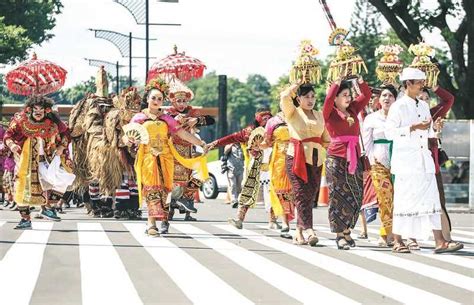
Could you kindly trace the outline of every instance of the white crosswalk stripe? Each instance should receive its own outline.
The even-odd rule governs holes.
[[[440,255],[438,254],[434,254],[432,250],[426,249],[422,249],[418,251],[412,251],[412,254],[426,257],[432,259],[441,261],[460,266],[464,268],[474,269],[474,260],[462,257],[456,254],[444,254]],[[319,231],[334,234],[326,227],[316,226],[316,229]],[[368,228],[368,233],[374,236],[378,236],[379,233],[378,230]],[[377,242],[373,240],[366,240],[368,239],[360,241],[371,243],[369,244],[377,245]],[[420,242],[421,245],[425,245],[433,247],[433,243],[426,243]],[[469,252],[469,248],[468,250],[462,249],[466,252]],[[356,229],[355,232],[360,232],[360,230]]]
[[[194,304],[252,304],[254,303],[247,299],[186,253],[171,242],[165,238],[153,238],[147,237],[144,233],[144,226],[141,224],[125,224],[125,226],[131,233],[134,237],[146,250],[153,258],[168,274],[176,283]]]
[[[69,224],[68,229],[57,229],[62,223],[42,222],[33,222],[34,230],[20,231],[11,230],[14,224],[1,220],[0,226],[0,240],[5,242],[0,245],[0,304],[43,304],[43,300],[35,299],[38,295],[38,287],[45,287],[42,268],[54,268],[54,266],[45,266],[44,259],[65,245],[74,246],[70,251],[77,251],[76,263],[68,265],[70,271],[77,268],[77,295],[82,297],[82,304],[144,304],[156,299],[158,303],[172,303],[172,300],[162,300],[160,291],[147,292],[146,281],[140,281],[141,272],[130,268],[154,268],[169,278],[172,285],[156,285],[158,290],[172,288],[176,296],[181,298],[181,303],[206,304],[245,304],[268,303],[267,296],[276,293],[290,301],[284,303],[321,304],[328,300],[335,304],[357,304],[366,303],[363,295],[352,291],[364,292],[388,304],[405,303],[450,304],[468,303],[474,296],[474,260],[469,252],[459,256],[449,254],[439,255],[432,254],[432,250],[415,251],[407,255],[393,255],[389,249],[378,248],[376,239],[372,238],[376,230],[370,229],[371,239],[357,241],[358,247],[345,251],[338,251],[327,227],[316,226],[320,241],[318,247],[298,246],[276,236],[277,230],[267,230],[265,226],[256,224],[246,225],[246,229],[239,230],[229,225],[215,222],[191,224],[172,222],[170,235],[154,238],[148,237],[144,232],[146,223],[128,222],[110,224],[90,221],[75,224]],[[246,276],[251,276],[252,283],[265,285],[260,295],[252,294],[249,289],[259,289],[244,285],[234,287],[233,283],[247,281]],[[72,243],[62,243],[58,238],[66,238],[67,234],[74,235]],[[446,295],[443,287],[452,294]],[[237,280],[233,277],[236,273],[240,276]],[[51,278],[51,283],[61,279]],[[214,259],[207,259],[209,252]],[[464,232],[453,232],[457,236]],[[52,252],[49,247],[57,247]],[[163,280],[159,277],[153,280]]]
[[[469,236],[474,237],[474,232],[470,231],[460,230],[456,229],[454,229],[453,228],[452,233],[458,234],[465,235]]]
[[[355,283],[359,283],[362,277],[367,283],[371,283],[366,287],[384,295],[400,301],[404,303],[408,303],[412,302],[414,298],[420,297],[430,303],[437,304],[441,304],[445,303],[454,304],[446,299],[407,285],[403,283],[399,282],[345,262],[316,252],[307,250],[303,248],[294,247],[284,242],[269,238],[254,232],[246,230],[240,230],[227,226],[220,226],[221,228],[234,234],[238,234],[254,241],[282,251],[323,269],[336,274]],[[327,240],[325,244],[324,238],[320,237],[320,244],[324,243],[327,247],[336,247],[334,242]],[[405,291],[401,296],[398,291]],[[352,249],[349,253],[354,253]]]
[[[40,271],[46,246],[53,224],[53,223],[32,222],[35,230],[24,231],[12,246],[0,262],[0,300],[7,300],[8,302],[3,304],[28,304],[36,284]]]
[[[470,244],[474,243],[474,239],[465,238],[457,236],[452,236],[452,239],[456,241],[465,242],[467,243],[464,248],[463,251],[467,252],[474,253],[474,248]],[[418,241],[419,244],[428,246],[433,247],[434,247],[434,241]],[[367,230],[368,233],[371,233],[377,236],[378,236],[379,232],[378,230],[369,228]],[[318,229],[323,229],[323,227],[318,227]],[[325,231],[328,228],[324,228]],[[358,231],[360,230],[355,230]]]
[[[320,297],[324,300],[332,300],[337,304],[358,304],[358,303],[340,294],[330,290],[295,273],[290,270],[247,250],[237,246],[229,242],[214,236],[202,230],[191,225],[182,224],[184,225],[173,225],[176,229],[191,236],[195,239],[230,259],[242,267],[253,273],[267,282],[288,294],[292,297],[305,304],[315,304],[319,303],[312,294],[300,293],[303,291],[311,291]]]
[[[78,231],[80,258],[82,297],[83,304],[143,304],[120,258],[110,240],[99,223],[78,223]]]

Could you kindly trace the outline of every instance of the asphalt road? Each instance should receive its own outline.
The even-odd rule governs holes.
[[[411,254],[392,254],[390,249],[377,247],[377,223],[369,225],[369,240],[356,240],[357,247],[348,251],[337,250],[333,235],[329,231],[327,220],[327,208],[314,209],[314,222],[320,241],[317,248],[293,245],[291,240],[279,238],[279,232],[266,228],[268,216],[262,206],[249,211],[243,230],[237,230],[227,224],[226,219],[234,215],[236,211],[219,199],[199,204],[198,222],[184,222],[179,214],[172,223],[170,233],[164,237],[151,238],[144,235],[145,221],[117,221],[113,219],[96,219],[86,216],[82,209],[68,209],[61,222],[35,221],[31,231],[13,231],[19,212],[0,211],[0,304],[114,304],[302,304],[388,304],[407,303],[430,304],[474,304],[474,215],[452,213],[454,239],[465,243],[465,249],[455,254],[433,255],[433,241],[423,243],[424,248]]]

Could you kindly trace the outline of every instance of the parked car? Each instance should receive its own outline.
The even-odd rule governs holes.
[[[227,174],[221,172],[221,166],[222,162],[218,160],[218,161],[209,162],[208,165],[209,174],[209,178],[203,183],[202,187],[202,191],[206,199],[214,199],[218,197],[219,192],[227,192],[228,184]]]

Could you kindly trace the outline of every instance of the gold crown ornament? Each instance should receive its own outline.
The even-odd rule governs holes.
[[[418,69],[426,73],[426,86],[430,88],[436,86],[438,80],[438,76],[440,72],[438,66],[434,63],[431,62],[430,57],[433,57],[435,54],[435,50],[429,45],[424,42],[419,42],[421,43],[415,45],[411,44],[408,51],[415,55],[415,57],[410,65],[410,67]]]
[[[315,56],[319,54],[319,50],[312,45],[310,40],[302,40],[300,44],[300,53],[294,64],[291,69],[289,75],[289,79],[290,83],[294,83],[298,80],[303,79],[304,83],[318,83],[321,78],[321,68],[319,63]]]
[[[382,56],[379,61],[376,69],[376,73],[377,77],[382,83],[386,85],[390,84],[393,85],[397,84],[397,78],[400,74],[403,68],[403,64],[400,59],[398,55],[403,51],[403,48],[397,44],[392,45],[382,45],[378,47],[375,51],[375,56],[382,54]]]
[[[340,78],[354,78],[362,72],[362,68],[367,74],[367,68],[364,61],[360,55],[354,54],[356,50],[347,40],[337,46],[336,57],[331,61],[328,72],[327,79],[332,82]]]

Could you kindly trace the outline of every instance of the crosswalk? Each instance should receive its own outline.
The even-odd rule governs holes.
[[[431,248],[405,255],[391,253],[390,249],[376,247],[376,230],[369,228],[369,240],[357,240],[357,247],[348,251],[338,251],[332,235],[324,226],[315,226],[320,240],[317,248],[293,245],[290,240],[280,239],[278,231],[270,230],[259,224],[246,224],[244,229],[238,230],[222,222],[197,223],[173,222],[167,237],[151,238],[144,234],[145,224],[141,222],[103,222],[87,221],[54,223],[41,221],[33,223],[33,231],[13,231],[14,222],[0,221],[0,304],[238,304],[426,304],[474,304],[474,243],[467,242],[473,239],[474,232],[468,228],[453,229],[453,239],[466,241],[466,250],[453,254],[434,255]],[[428,241],[425,246],[433,247]]]

